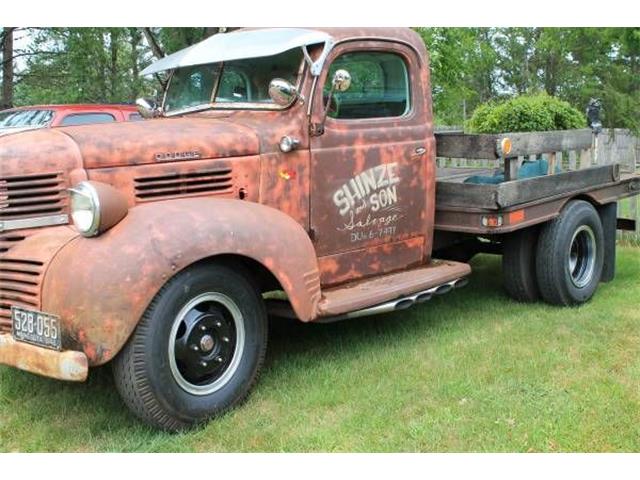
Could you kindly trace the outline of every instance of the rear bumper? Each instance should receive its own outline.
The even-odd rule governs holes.
[[[64,351],[60,352],[39,347],[14,340],[10,334],[0,334],[0,364],[9,366],[40,375],[61,380],[81,382],[86,380],[88,373],[88,363],[86,355],[82,352],[74,351]]]

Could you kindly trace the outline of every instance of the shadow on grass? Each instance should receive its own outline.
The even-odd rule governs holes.
[[[339,353],[346,356],[350,355],[350,349],[357,350],[358,346],[364,345],[368,348],[375,348],[377,344],[383,345],[392,337],[401,338],[418,334],[423,335],[432,333],[456,320],[466,321],[468,312],[478,308],[478,302],[482,299],[502,299],[506,302],[516,303],[508,299],[502,290],[502,279],[500,259],[492,256],[482,256],[471,262],[475,274],[470,278],[469,285],[460,290],[441,296],[437,296],[422,305],[417,305],[402,311],[325,324],[319,323],[305,324],[294,320],[272,319],[269,351],[267,358],[267,368],[276,365],[285,357],[316,357],[320,359],[326,358],[326,353],[336,353],[336,342],[346,345]]]

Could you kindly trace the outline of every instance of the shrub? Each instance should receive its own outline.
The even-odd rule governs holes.
[[[479,106],[474,112],[468,123],[467,127],[470,132],[479,133],[524,132],[573,129],[586,127],[586,116],[566,102],[545,94],[519,96],[503,102],[490,102]]]

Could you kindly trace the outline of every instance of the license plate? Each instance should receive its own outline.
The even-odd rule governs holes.
[[[12,334],[14,339],[20,341],[55,350],[61,350],[60,317],[42,312],[24,309],[19,307],[11,307],[12,325]]]

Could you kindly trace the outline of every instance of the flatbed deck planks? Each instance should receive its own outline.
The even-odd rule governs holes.
[[[620,181],[620,170],[617,164],[592,167],[587,169],[556,174],[495,184],[482,184],[462,183],[465,175],[461,172],[452,172],[442,175],[437,179],[436,198],[436,208],[440,210],[449,207],[477,208],[492,210],[499,210],[548,198],[569,195],[602,187]],[[481,169],[465,169],[469,172],[466,177],[486,171]]]

